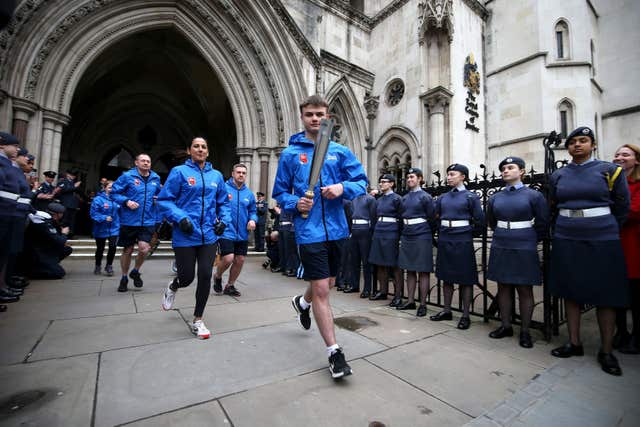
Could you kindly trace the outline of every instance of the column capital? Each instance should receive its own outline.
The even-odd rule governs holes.
[[[273,151],[277,158],[278,157],[280,156],[282,152],[286,147],[282,146],[280,146],[273,148]]]
[[[252,156],[253,152],[253,148],[247,147],[236,147],[236,154],[240,157]]]
[[[446,108],[449,104],[453,96],[453,92],[442,86],[437,86],[420,95],[420,98],[424,106],[426,107],[430,114],[443,114]]]
[[[38,104],[31,101],[20,98],[12,98],[12,102],[13,108],[15,113],[24,113],[29,119],[39,108]]]
[[[270,147],[258,147],[256,150],[259,156],[261,161],[268,161],[268,159],[272,150]]]
[[[67,115],[53,110],[43,109],[43,120],[46,122],[50,122],[55,125],[65,126],[70,123],[71,117]]]

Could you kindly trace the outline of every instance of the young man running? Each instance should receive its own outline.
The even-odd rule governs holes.
[[[328,116],[328,104],[320,97],[315,95],[306,99],[299,107],[305,131],[291,136],[288,147],[281,154],[273,190],[273,196],[286,212],[293,214],[297,241],[304,270],[304,279],[310,282],[305,294],[294,297],[292,303],[302,327],[307,330],[311,327],[310,309],[313,302],[313,314],[320,333],[326,343],[330,371],[333,378],[339,378],[352,373],[341,348],[336,342],[332,313],[329,301],[329,291],[335,280],[344,240],[349,236],[349,230],[343,207],[343,198],[351,199],[365,193],[367,181],[362,165],[348,148],[330,141],[319,182],[315,187],[313,200],[304,197],[311,168],[314,144],[318,137],[321,120]],[[302,218],[301,213],[308,213],[308,218]]]

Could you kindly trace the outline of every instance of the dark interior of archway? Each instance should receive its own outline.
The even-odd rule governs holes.
[[[161,29],[134,34],[110,46],[92,63],[82,77],[74,93],[70,113],[72,120],[63,135],[60,168],[79,168],[87,192],[93,190],[101,175],[114,180],[125,169],[130,168],[129,159],[142,151],[151,155],[152,167],[165,180],[170,168],[184,160],[184,149],[194,136],[204,136],[209,143],[210,159],[215,167],[228,176],[235,161],[236,134],[234,120],[229,101],[214,71],[192,44],[176,31],[169,29]]]

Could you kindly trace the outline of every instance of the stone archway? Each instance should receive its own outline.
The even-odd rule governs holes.
[[[68,154],[62,150],[63,129],[70,124],[64,140],[81,135],[71,131],[82,124],[74,123],[76,92],[82,93],[87,78],[92,75],[91,66],[114,46],[149,32],[174,32],[199,55],[208,68],[209,75],[216,77],[227,101],[233,124],[223,118],[236,133],[231,154],[249,166],[249,180],[257,189],[259,177],[269,177],[268,171],[274,169],[277,151],[285,145],[287,135],[294,133],[298,126],[297,102],[308,93],[306,81],[315,81],[316,76],[303,75],[300,65],[290,53],[294,48],[286,37],[282,37],[284,23],[268,2],[186,0],[180,1],[146,0],[71,0],[62,7],[44,1],[22,2],[15,12],[18,18],[0,36],[0,93],[4,96],[0,105],[0,125],[21,133],[29,150],[37,154],[38,169],[59,167]],[[158,108],[162,123],[175,122],[172,135],[183,137],[202,128],[180,114]],[[140,111],[139,98],[132,97],[121,101],[127,112]],[[118,68],[119,55],[111,55],[103,62],[110,71]],[[166,99],[160,97],[154,102],[162,106]],[[180,124],[175,116],[182,116],[184,124]],[[197,104],[208,105],[201,98]],[[92,78],[101,79],[100,72]],[[164,133],[156,129],[159,138]]]
[[[396,178],[396,188],[399,190],[404,188],[406,175],[409,168],[413,167],[421,167],[421,157],[418,150],[419,145],[416,136],[408,129],[401,126],[393,126],[385,132],[374,147],[378,153],[377,172],[378,176],[384,173],[392,173]]]

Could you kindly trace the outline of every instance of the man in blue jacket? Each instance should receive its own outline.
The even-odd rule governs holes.
[[[229,202],[225,206],[231,219],[218,242],[221,258],[214,276],[214,291],[236,297],[241,295],[234,285],[242,269],[248,248],[248,232],[255,230],[257,221],[256,201],[252,191],[245,184],[247,169],[244,164],[237,164],[233,166],[232,176],[225,184]],[[223,292],[222,287],[222,275],[230,266],[228,281]]]
[[[328,116],[328,104],[320,97],[315,95],[308,98],[300,104],[301,119],[305,130],[291,137],[287,148],[281,154],[273,190],[273,196],[286,212],[293,214],[297,241],[304,270],[304,279],[310,282],[305,294],[295,296],[292,301],[302,327],[307,330],[311,327],[310,312],[312,301],[314,318],[327,347],[330,371],[333,378],[340,378],[352,373],[340,346],[336,343],[333,319],[329,299],[329,291],[335,280],[344,240],[349,236],[349,229],[343,207],[343,199],[352,199],[365,192],[367,181],[362,165],[348,148],[334,142],[330,142],[319,181],[315,186],[313,199],[304,198],[311,169],[314,144],[318,136],[321,120]],[[308,218],[302,218],[301,213],[308,213]]]
[[[135,160],[135,167],[123,173],[113,184],[111,195],[115,202],[121,206],[120,215],[120,231],[117,245],[124,248],[120,259],[122,275],[117,292],[127,292],[128,276],[133,279],[135,287],[143,287],[143,282],[139,271],[150,248],[150,242],[155,229],[157,213],[156,212],[155,199],[161,189],[160,176],[151,170],[151,160],[149,155],[143,153],[138,155]],[[129,272],[133,250],[136,242],[138,246],[138,254],[136,258],[134,268]]]

